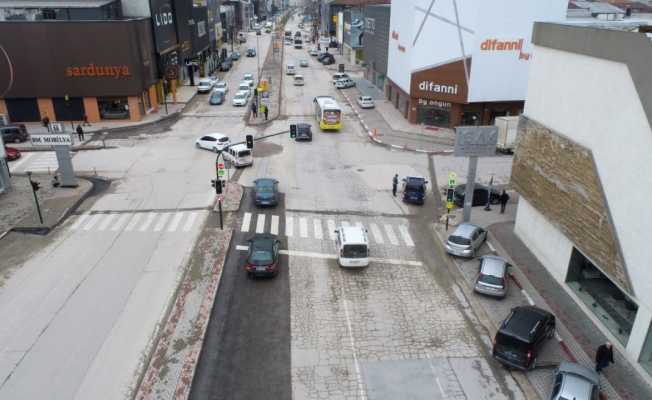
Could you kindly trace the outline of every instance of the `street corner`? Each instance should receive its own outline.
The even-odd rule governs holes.
[[[213,209],[214,212],[219,212],[220,201],[221,203],[223,213],[224,212],[236,212],[239,210],[240,206],[244,193],[244,187],[237,182],[233,181],[229,181],[226,185],[223,193],[216,195],[215,203]]]

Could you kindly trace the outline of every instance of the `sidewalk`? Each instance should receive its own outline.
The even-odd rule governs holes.
[[[258,117],[254,118],[251,109],[251,103],[247,104],[247,109],[246,119],[249,125],[265,125],[278,118],[280,111],[280,102],[282,95],[282,83],[283,77],[282,70],[284,51],[285,46],[281,46],[281,51],[277,54],[273,54],[273,40],[270,40],[269,48],[261,70],[261,76],[269,80],[269,97],[267,101],[269,109],[268,118],[266,121],[262,112],[258,111]]]

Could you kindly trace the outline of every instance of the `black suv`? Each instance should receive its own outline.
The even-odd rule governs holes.
[[[555,316],[549,312],[533,306],[522,306],[513,308],[508,316],[502,323],[494,339],[492,356],[506,366],[524,370],[529,370],[535,367],[538,354],[546,339],[552,338],[555,331]]]
[[[2,138],[5,143],[15,143],[24,142],[28,140],[29,136],[26,129],[24,124],[18,124],[12,125],[0,126],[0,131]]]

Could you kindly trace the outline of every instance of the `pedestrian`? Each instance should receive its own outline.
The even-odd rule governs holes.
[[[500,206],[501,204],[501,209],[500,213],[503,214],[505,210],[507,202],[509,201],[510,196],[507,194],[505,189],[503,189],[501,195],[499,196]]]
[[[50,121],[48,116],[46,114],[42,119],[42,123],[45,128],[50,132]]]
[[[398,174],[395,174],[392,181],[392,192],[394,197],[396,197],[398,184]]]
[[[595,371],[599,373],[611,363],[614,363],[613,354],[612,344],[610,342],[606,342],[606,343],[599,346],[596,352],[595,361],[596,362]]]
[[[264,118],[266,122],[268,119],[268,113],[269,111],[267,105],[263,105]]]
[[[86,126],[91,126],[91,125],[88,120],[88,117],[85,113],[83,116],[83,125]]]
[[[84,132],[81,125],[78,124],[76,131],[78,135],[78,139],[80,142],[84,141]]]
[[[257,118],[257,112],[258,114],[257,106],[255,102],[252,102],[251,106],[251,110],[254,118]]]

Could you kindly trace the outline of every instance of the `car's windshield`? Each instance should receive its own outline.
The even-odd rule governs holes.
[[[219,82],[215,85],[219,88],[222,88],[227,86],[226,82]]]
[[[226,142],[230,139],[227,137],[222,137],[217,140],[220,142]]]
[[[349,258],[364,258],[368,256],[368,249],[366,245],[360,244],[348,244],[343,246],[342,257]]]
[[[245,98],[245,94],[241,93],[237,93],[235,96],[236,99],[241,99]]]
[[[273,256],[271,251],[263,250],[253,250],[249,258],[249,262],[254,265],[270,265],[273,261]]]
[[[268,184],[259,184],[256,189],[258,193],[273,193],[273,186]]]
[[[503,279],[493,275],[480,274],[478,281],[489,285],[504,286]]]
[[[470,239],[463,237],[454,235],[450,235],[452,236],[449,236],[448,241],[455,244],[463,245],[467,245],[471,244]]]
[[[238,157],[246,157],[251,155],[251,154],[250,150],[244,150],[239,152],[238,153]]]

